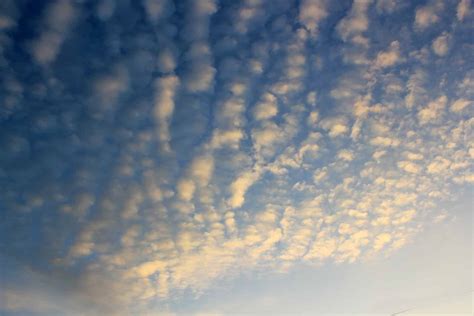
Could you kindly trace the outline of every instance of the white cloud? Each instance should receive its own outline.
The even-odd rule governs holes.
[[[353,152],[344,149],[344,150],[339,151],[337,155],[338,158],[345,161],[352,161],[354,159],[354,155]]]
[[[418,118],[421,125],[438,121],[441,115],[442,115],[447,103],[447,97],[445,96],[440,96],[440,97],[433,101],[428,103],[429,104],[418,112]]]
[[[214,159],[212,156],[204,154],[204,155],[196,157],[192,162],[189,171],[190,174],[196,181],[201,187],[207,186],[211,179],[213,174],[214,168]]]
[[[451,163],[450,161],[442,157],[436,157],[436,159],[427,166],[427,172],[430,173],[439,173],[448,169]]]
[[[96,96],[98,100],[102,106],[109,107],[114,104],[115,104],[118,98],[128,87],[129,82],[129,78],[127,70],[122,66],[116,66],[111,72],[111,73],[100,76],[94,81],[94,89]]]
[[[416,174],[420,173],[421,169],[422,168],[418,165],[410,161],[402,161],[398,162],[398,167],[402,169],[407,172],[411,173]]]
[[[388,137],[376,136],[378,137],[375,137],[370,140],[370,144],[375,145],[373,146],[388,147],[396,147],[400,145],[400,140]]]
[[[187,72],[183,76],[183,80],[186,87],[190,92],[201,92],[206,91],[212,87],[216,70],[212,65],[211,52],[207,42],[201,41],[197,42],[194,42],[189,50],[185,54],[184,58],[189,61]]]
[[[193,181],[189,179],[183,179],[178,182],[177,186],[178,196],[182,199],[186,201],[190,201],[193,197],[195,190],[195,185]]]
[[[390,45],[389,49],[386,51],[378,53],[375,62],[375,67],[380,68],[384,68],[396,65],[398,63],[401,61],[400,49],[400,45],[398,41],[393,41]]]
[[[312,34],[317,34],[319,25],[321,21],[327,17],[328,13],[326,8],[327,6],[326,0],[304,0],[300,2],[299,13],[299,17],[300,23],[304,25]]]
[[[392,236],[388,233],[384,233],[377,235],[375,240],[374,243],[374,249],[377,250],[381,249],[382,248],[388,243],[392,240]]]
[[[457,17],[459,21],[462,21],[469,15],[471,2],[470,0],[460,0],[457,7]]]
[[[234,128],[236,129],[224,130],[216,129],[212,137],[211,143],[211,147],[215,148],[219,148],[225,146],[229,146],[236,149],[238,148],[240,141],[245,137],[244,132],[240,129]]]
[[[232,208],[238,208],[242,206],[245,201],[245,195],[247,191],[260,177],[260,173],[256,171],[246,171],[238,176],[231,184],[229,189],[231,196],[228,202]]]
[[[256,120],[263,120],[271,118],[277,115],[278,111],[277,100],[275,96],[269,93],[265,93],[262,97],[260,102],[255,106],[254,111],[254,116]]]
[[[440,36],[435,39],[432,44],[432,48],[436,55],[440,56],[440,57],[444,56],[448,53],[449,47],[450,36],[447,32],[443,32]]]
[[[406,107],[410,108],[414,107],[416,103],[420,102],[421,99],[426,95],[426,91],[424,87],[427,79],[427,75],[424,71],[420,69],[416,69],[409,79],[407,83],[407,89],[409,92],[405,99]]]
[[[415,20],[415,27],[421,30],[423,30],[436,23],[440,21],[439,12],[444,8],[443,2],[439,1],[432,1],[424,6],[418,7],[416,11]]]
[[[47,65],[55,60],[78,14],[77,10],[72,1],[68,0],[57,0],[49,5],[46,9],[43,19],[44,26],[44,30],[32,44],[31,49],[32,47],[31,53],[37,62],[42,65]]]
[[[176,58],[170,49],[163,49],[159,54],[157,60],[157,67],[160,72],[165,73],[169,73],[174,71],[176,67]]]
[[[271,147],[273,144],[281,139],[283,133],[281,129],[280,129],[278,125],[272,122],[265,122],[261,128],[255,129],[252,132],[252,137],[256,149],[259,150],[266,147]]]
[[[166,262],[158,261],[149,261],[151,262],[146,262],[141,264],[141,265],[136,268],[136,273],[142,277],[147,277],[166,267]]]
[[[170,75],[157,79],[155,82],[155,89],[154,112],[155,119],[158,126],[158,135],[164,149],[170,151],[169,142],[171,138],[169,130],[170,121],[174,111],[175,104],[174,100],[179,81],[178,76]]]
[[[352,39],[353,43],[357,43],[363,32],[367,31],[369,24],[368,14],[367,11],[373,0],[354,0],[351,8],[347,16],[342,19],[338,24],[336,28],[341,38],[345,41]]]
[[[472,105],[472,101],[462,98],[460,98],[453,102],[450,108],[450,111],[456,113],[461,112],[466,108]]]
[[[393,13],[401,8],[405,4],[403,0],[377,0],[376,7],[378,12],[383,13],[389,13],[389,14]]]
[[[324,119],[320,122],[321,127],[329,132],[329,136],[332,137],[336,137],[347,134],[348,130],[349,132],[349,127],[347,123],[347,119],[346,118],[341,116],[341,117],[328,118]]]
[[[155,1],[153,0],[143,0],[143,5],[150,21],[154,23],[158,22],[159,20],[168,16],[174,11],[174,6],[172,1],[168,0]]]

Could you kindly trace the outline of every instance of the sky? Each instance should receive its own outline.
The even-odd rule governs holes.
[[[50,0],[1,0],[0,5],[0,315],[7,315],[329,315],[472,315],[474,141],[474,17],[472,0]]]

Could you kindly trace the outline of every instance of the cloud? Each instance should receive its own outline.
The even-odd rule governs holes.
[[[59,1],[48,3],[38,19],[21,4],[0,17],[0,66],[6,82],[0,92],[4,105],[0,111],[0,204],[4,205],[6,221],[0,230],[1,247],[28,269],[44,274],[45,284],[65,290],[63,296],[45,295],[13,277],[8,286],[8,306],[0,304],[0,311],[15,309],[25,313],[44,310],[46,314],[146,315],[174,308],[246,274],[253,276],[285,272],[302,264],[317,265],[369,260],[390,255],[436,221],[449,221],[453,215],[438,207],[459,198],[474,180],[471,170],[474,150],[468,140],[472,129],[471,109],[474,92],[473,73],[458,70],[470,62],[457,48],[468,45],[463,30],[470,13],[446,14],[437,0],[418,6],[401,0],[353,1],[347,12],[330,1],[186,1],[141,1],[139,5],[104,0],[90,7],[78,1]],[[416,33],[398,23],[414,15]],[[20,51],[26,46],[31,56]]]
[[[172,52],[172,51],[168,49],[168,50],[165,49],[158,55],[157,66],[160,72],[165,73],[169,73],[174,71],[176,67],[176,58]]]
[[[188,179],[184,179],[179,182],[178,183],[177,188],[178,194],[180,198],[186,201],[190,201],[193,197],[195,190],[195,185],[193,181]]]
[[[42,23],[44,23],[44,29],[37,39],[32,42],[31,48],[31,52],[37,63],[41,65],[47,65],[55,60],[78,14],[77,10],[73,2],[66,0],[57,0],[50,4],[45,10]]]
[[[169,0],[159,1],[159,2],[151,0],[143,0],[143,5],[145,9],[149,19],[152,23],[155,23],[161,19],[166,18],[171,15],[174,11],[174,6],[173,2]]]
[[[174,100],[176,92],[180,82],[177,76],[173,75],[169,75],[155,80],[154,113],[155,119],[158,126],[158,132],[159,138],[162,143],[164,149],[168,151],[170,150],[169,145],[171,138],[169,130],[170,121],[174,112],[175,104]]]
[[[455,112],[455,113],[463,111],[466,108],[472,104],[473,103],[469,100],[461,98],[453,102],[450,108],[450,111]]]
[[[229,146],[233,148],[238,148],[240,141],[245,137],[244,132],[240,129],[222,130],[216,129],[214,132],[211,142],[211,147],[215,148],[219,148],[223,146]]]
[[[344,41],[350,40],[355,43],[360,43],[359,40],[363,39],[361,34],[368,30],[369,24],[369,20],[367,15],[368,7],[372,4],[373,0],[354,0],[354,1],[350,10],[346,17],[343,18],[338,24],[336,28],[339,34]]]
[[[396,11],[401,9],[404,5],[406,5],[405,1],[395,0],[377,0],[376,4],[376,8],[378,12],[382,13],[386,13],[390,14],[396,12]]]
[[[420,173],[421,169],[422,168],[418,165],[412,162],[408,161],[401,161],[399,162],[398,163],[398,167],[409,173],[417,174]]]
[[[444,56],[448,53],[449,47],[449,43],[450,35],[445,32],[442,34],[434,40],[432,44],[432,48],[436,55],[440,56],[440,57]]]
[[[210,181],[213,174],[214,168],[214,158],[209,155],[203,155],[195,158],[192,162],[189,168],[189,172],[192,177],[196,179],[197,183],[202,187],[205,187]]]
[[[120,95],[128,89],[129,82],[129,78],[127,70],[122,66],[116,66],[110,73],[99,76],[94,82],[94,91],[98,100],[102,106],[107,107],[114,105],[117,101]]]
[[[425,107],[418,112],[418,117],[420,124],[424,125],[425,124],[435,122],[439,119],[441,115],[442,115],[447,103],[447,97],[445,96],[440,96],[439,98],[431,102]]]
[[[256,120],[263,120],[271,118],[277,115],[278,111],[277,100],[275,96],[269,93],[265,93],[262,97],[262,100],[255,106],[254,111],[254,116]]]
[[[319,25],[322,20],[326,18],[328,14],[327,9],[327,4],[325,0],[304,0],[300,3],[299,12],[299,19],[300,23],[304,25],[306,29],[313,33],[317,34]]]
[[[337,155],[338,158],[345,161],[352,161],[354,158],[354,156],[352,152],[348,150],[341,150]]]
[[[242,206],[245,200],[245,195],[247,191],[260,177],[260,172],[256,171],[248,171],[241,174],[234,180],[230,186],[229,191],[231,192],[231,196],[228,202],[232,208],[238,208]]]
[[[471,0],[460,0],[457,7],[457,17],[459,21],[463,21],[468,15],[470,11]]]
[[[190,92],[202,92],[206,91],[212,87],[216,71],[212,64],[212,54],[208,42],[210,17],[217,11],[217,6],[214,0],[204,0],[197,2],[191,1],[186,14],[186,24],[183,30],[183,36],[189,43],[189,49],[185,52],[184,57],[187,67],[182,79],[185,86]]]
[[[427,5],[421,6],[416,9],[415,20],[415,27],[421,30],[424,30],[430,26],[434,24],[439,22],[440,18],[439,14],[441,10],[442,10],[444,6],[442,1],[430,1]]]
[[[328,131],[329,136],[332,137],[337,137],[345,134],[349,131],[349,127],[348,127],[346,118],[341,116],[341,117],[328,118],[321,121],[320,123],[323,128]]]
[[[380,68],[384,68],[388,67],[393,66],[401,61],[400,50],[400,45],[398,41],[395,41],[390,44],[389,50],[382,52],[378,53],[375,62],[375,67]]]
[[[392,240],[392,236],[388,233],[384,233],[377,235],[375,240],[374,243],[374,249],[377,250],[381,249],[382,248],[388,243]]]
[[[434,161],[430,163],[427,167],[427,172],[430,173],[439,173],[444,170],[445,170],[450,166],[451,162],[448,160],[442,157],[436,157]]]

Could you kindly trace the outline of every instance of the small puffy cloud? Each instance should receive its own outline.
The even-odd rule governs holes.
[[[326,0],[304,0],[300,2],[299,13],[299,20],[302,25],[308,30],[312,33],[317,33],[319,25],[322,20],[327,17],[328,14],[327,9],[327,5]]]
[[[15,25],[16,27],[16,21],[12,18],[8,16],[4,15],[0,15],[0,31],[9,29],[14,27]]]
[[[312,92],[309,92],[306,98],[306,102],[311,106],[316,106],[317,98],[317,93],[314,91],[310,91]]]
[[[354,0],[351,8],[347,16],[342,19],[338,24],[336,28],[339,34],[344,41],[346,41],[352,38],[353,42],[358,43],[360,38],[361,34],[367,30],[369,25],[368,13],[367,12],[368,8],[372,2],[372,0]]]
[[[235,129],[225,130],[216,129],[212,137],[211,143],[211,147],[215,148],[219,148],[224,146],[228,146],[234,148],[238,148],[238,146],[240,142],[244,137],[245,136],[243,130],[239,129]]]
[[[44,26],[44,30],[32,44],[31,49],[31,53],[37,62],[42,65],[47,65],[55,60],[76,18],[78,13],[73,1],[67,0],[58,0],[53,2],[46,8],[43,19]]]
[[[399,168],[409,173],[417,174],[421,171],[421,167],[418,165],[410,161],[401,161],[397,163],[397,164]]]
[[[430,173],[439,173],[444,171],[448,169],[451,164],[452,163],[448,160],[442,157],[436,157],[434,161],[430,163],[427,167],[427,172]]]
[[[183,179],[178,182],[177,186],[178,196],[182,199],[186,201],[190,201],[193,197],[195,189],[195,185],[193,181],[189,179]]]
[[[245,201],[245,195],[247,191],[259,178],[260,174],[254,171],[247,171],[238,176],[231,184],[229,189],[231,196],[228,201],[229,205],[233,208],[238,208],[242,206]]]
[[[188,61],[188,66],[186,71],[182,78],[184,84],[188,91],[193,92],[202,92],[206,91],[212,87],[216,70],[212,65],[211,60],[211,53],[210,48],[207,42],[195,42],[185,54],[184,58]]]
[[[73,258],[87,256],[93,253],[94,248],[95,244],[92,242],[78,242],[80,243],[76,243],[72,248],[71,247],[70,254]]]
[[[346,161],[352,161],[354,159],[354,155],[352,151],[348,150],[340,150],[337,155],[338,159],[340,159]]]
[[[388,137],[378,136],[371,139],[370,142],[373,146],[386,147],[396,147],[400,145],[400,140]]]
[[[254,111],[254,116],[256,120],[262,120],[269,119],[277,115],[278,113],[277,99],[274,95],[269,93],[265,93],[262,97],[260,102],[255,106]]]
[[[151,261],[143,263],[134,269],[139,276],[143,277],[147,277],[154,274],[160,270],[164,269],[167,265],[166,262],[160,261],[161,260],[157,260],[155,261]]]
[[[373,246],[375,250],[379,250],[392,240],[392,236],[388,233],[384,233],[377,235],[374,241],[374,246]]]
[[[252,137],[254,141],[255,147],[260,150],[262,147],[271,147],[273,144],[281,139],[283,132],[278,125],[272,122],[267,122],[260,128],[252,130]]]
[[[341,223],[339,226],[338,230],[339,234],[343,235],[347,235],[352,233],[353,231],[353,226],[347,223]]]
[[[155,82],[154,116],[158,127],[158,132],[159,138],[163,145],[165,150],[169,150],[169,142],[171,138],[169,130],[170,121],[174,111],[175,101],[174,101],[177,88],[179,84],[179,78],[173,75],[158,78]]]
[[[428,105],[419,111],[417,116],[419,121],[421,125],[427,124],[428,123],[437,121],[440,117],[442,115],[447,103],[447,97],[443,95],[433,101],[428,103]]]
[[[157,67],[160,72],[165,73],[169,73],[174,71],[176,67],[176,58],[175,56],[170,49],[162,49],[164,50],[159,53],[157,60]]]
[[[349,129],[349,127],[347,121],[345,117],[335,117],[333,118],[329,118],[325,119],[320,122],[321,127],[329,132],[329,136],[332,137],[336,137],[341,136],[348,133]]]
[[[423,160],[424,156],[422,154],[409,152],[405,152],[405,157],[406,155],[407,159],[412,160]]]
[[[405,211],[400,213],[396,218],[396,219],[391,222],[395,225],[400,225],[405,224],[411,221],[412,221],[416,214],[416,210],[412,209]]]
[[[156,23],[161,19],[165,18],[169,16],[173,13],[174,9],[173,1],[169,0],[156,1],[152,0],[144,0],[143,3],[146,12],[149,19],[151,23]]]
[[[316,111],[311,111],[309,115],[307,121],[308,121],[308,125],[312,126],[311,127],[315,126],[318,121],[319,117],[319,113]]]
[[[453,102],[450,107],[450,111],[456,113],[461,112],[466,108],[472,105],[473,102],[470,100],[462,98],[460,98]]]
[[[318,183],[327,178],[328,174],[326,168],[322,168],[324,169],[320,169],[316,170],[313,176],[315,183]]]
[[[305,255],[305,259],[324,259],[330,257],[336,251],[337,247],[337,240],[332,238],[325,238],[319,235],[318,236],[316,240],[311,247],[307,254]]]
[[[436,55],[440,56],[440,57],[444,56],[448,53],[449,47],[450,35],[446,32],[442,34],[434,40],[432,44],[432,48]]]
[[[114,104],[117,100],[121,93],[123,93],[128,88],[129,80],[128,72],[125,68],[121,66],[116,66],[110,73],[103,75],[99,76],[94,82],[94,90],[96,97],[102,105],[108,107]]]
[[[440,21],[439,13],[444,7],[442,2],[438,1],[432,1],[427,4],[423,6],[417,8],[415,16],[415,27],[421,30],[423,30],[436,23]]]
[[[405,99],[406,107],[411,108],[427,93],[424,86],[427,80],[427,75],[424,71],[420,69],[416,69],[409,79],[406,87],[409,92]]]
[[[457,17],[459,21],[462,21],[468,16],[470,12],[471,0],[460,0],[457,7]]]
[[[189,169],[190,175],[196,180],[199,185],[203,187],[207,185],[211,179],[214,169],[214,158],[209,155],[203,155],[197,157],[193,160]]]
[[[393,41],[390,45],[389,49],[386,51],[380,52],[377,56],[375,62],[375,67],[380,68],[384,68],[396,65],[398,63],[401,61],[400,49],[400,45],[398,41]]]
[[[379,13],[393,13],[399,9],[404,5],[404,1],[402,0],[377,0],[376,4],[376,8]]]
[[[368,217],[368,213],[366,212],[359,211],[357,210],[351,209],[346,213],[350,216],[359,219],[366,219]]]

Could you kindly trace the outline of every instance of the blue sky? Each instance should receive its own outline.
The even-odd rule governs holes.
[[[0,3],[0,314],[5,315],[208,315],[337,314],[389,315],[409,308],[406,313],[470,313],[472,286],[472,196],[474,145],[472,141],[474,91],[473,16],[471,0],[338,0],[181,0],[23,1],[5,0]]]

